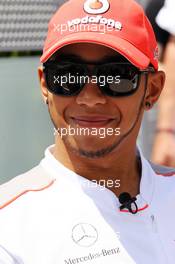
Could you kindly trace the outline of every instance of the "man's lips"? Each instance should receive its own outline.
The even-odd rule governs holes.
[[[103,116],[80,116],[76,117],[72,117],[72,120],[77,124],[81,126],[90,127],[101,127],[105,126],[109,123],[114,120],[114,118]]]

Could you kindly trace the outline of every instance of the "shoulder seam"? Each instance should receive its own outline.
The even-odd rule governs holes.
[[[8,182],[0,186],[0,209],[2,209],[10,204],[16,200],[21,196],[29,192],[33,192],[42,191],[50,187],[55,181],[55,179],[48,175],[47,174],[45,170],[39,165],[29,171],[16,177]]]
[[[155,173],[159,176],[165,176],[166,177],[175,176],[175,170],[174,172],[164,173],[156,172],[155,170]]]
[[[170,177],[175,176],[175,168],[171,167],[168,167],[152,163],[150,160],[149,163],[151,167],[155,174],[159,176]]]

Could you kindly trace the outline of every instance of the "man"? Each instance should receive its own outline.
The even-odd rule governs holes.
[[[0,193],[0,244],[12,254],[22,259],[25,264],[50,264],[105,263],[173,264],[175,257],[175,219],[174,210],[175,186],[174,169],[158,167],[145,160],[141,152],[136,148],[136,141],[144,111],[150,109],[158,99],[164,84],[164,72],[158,71],[157,46],[153,31],[141,7],[134,0],[88,1],[72,0],[64,4],[51,19],[41,61],[44,67],[38,68],[42,94],[55,128],[55,145],[50,147],[46,150],[45,157],[38,166],[26,173],[1,186]]]

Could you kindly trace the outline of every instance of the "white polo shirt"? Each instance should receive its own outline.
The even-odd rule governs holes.
[[[140,153],[142,165],[142,171],[140,187],[140,193],[137,197],[138,213],[134,215],[125,210],[119,211],[120,202],[113,192],[78,175],[65,167],[56,160],[51,153],[53,145],[45,151],[45,157],[38,166],[26,173],[15,178],[9,182],[4,184],[0,188],[0,245],[12,256],[21,263],[28,264],[109,264],[175,264],[175,171],[169,168],[152,166]],[[1,251],[0,254],[0,264],[6,264],[10,262],[1,260]]]
[[[23,264],[19,258],[18,256],[17,258],[5,249],[4,247],[0,246],[0,264]]]

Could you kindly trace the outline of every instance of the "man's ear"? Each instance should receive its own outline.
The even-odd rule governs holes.
[[[147,91],[146,93],[144,102],[145,106],[145,110],[148,110],[152,108],[152,107],[157,101],[158,100],[164,86],[165,80],[165,73],[162,71],[158,71],[154,73],[149,73],[147,87]]]
[[[38,74],[41,90],[43,99],[46,104],[48,104],[48,90],[46,85],[46,81],[45,80],[43,71],[42,66],[39,66],[38,69]]]

